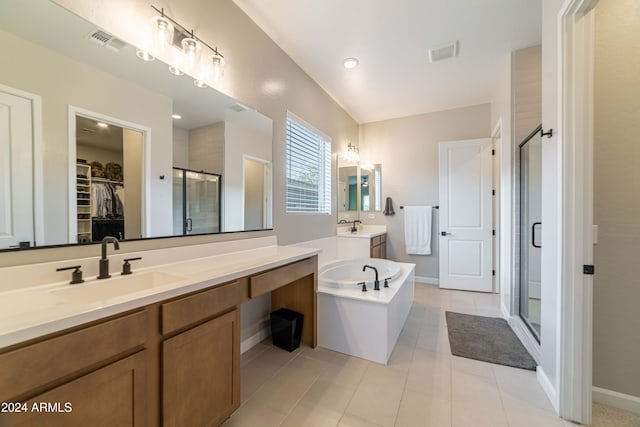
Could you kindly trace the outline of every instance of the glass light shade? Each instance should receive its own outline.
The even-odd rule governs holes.
[[[174,30],[174,26],[166,17],[162,16],[156,16],[152,18],[152,32],[154,43],[157,49],[164,50],[171,46],[173,42]]]
[[[185,37],[181,42],[183,56],[184,66],[189,70],[195,69],[199,61],[200,57],[201,46],[199,42],[195,39],[190,37]]]
[[[208,65],[208,74],[211,81],[216,82],[222,78],[224,74],[224,59],[218,54],[214,54],[209,58]]]

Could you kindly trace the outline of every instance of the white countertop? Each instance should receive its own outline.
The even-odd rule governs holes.
[[[112,274],[112,279],[99,280],[85,277],[86,282],[78,285],[69,285],[68,281],[8,290],[0,293],[0,349],[38,337],[171,298],[233,280],[313,256],[318,254],[321,250],[311,248],[273,245],[269,246],[204,257],[143,268],[137,268],[133,265],[133,275],[123,277],[129,280],[137,275],[141,277],[152,277],[152,273],[157,277],[167,277],[172,280],[167,284],[124,292],[114,297],[94,298],[104,286],[117,285],[121,276]],[[93,290],[98,290],[96,294],[92,295]],[[76,302],[84,299],[91,301]]]
[[[351,232],[351,226],[342,226],[337,228],[337,236],[342,237],[357,238],[368,239],[382,235],[388,232],[385,225],[360,225],[357,232]]]

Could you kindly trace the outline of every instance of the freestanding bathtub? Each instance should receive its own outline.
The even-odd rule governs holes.
[[[318,291],[318,345],[325,348],[366,359],[386,365],[393,350],[406,320],[414,298],[415,274],[415,264],[401,263],[379,259],[353,259],[335,261],[319,268]],[[374,291],[375,274],[372,269],[362,270],[364,265],[372,265],[378,269],[380,284],[380,291]],[[366,282],[367,291],[363,292],[358,282]],[[384,278],[388,278],[388,288],[384,288]]]

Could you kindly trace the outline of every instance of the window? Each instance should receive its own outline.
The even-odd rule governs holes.
[[[327,137],[292,114],[288,112],[286,131],[286,213],[314,213],[331,214],[331,140]]]

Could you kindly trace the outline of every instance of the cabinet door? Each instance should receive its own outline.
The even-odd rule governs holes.
[[[374,258],[381,258],[381,255],[380,250],[381,246],[379,244],[371,248],[371,257]]]
[[[386,241],[383,241],[380,246],[380,258],[385,259],[387,258]]]
[[[131,356],[106,366],[35,397],[26,402],[27,413],[1,413],[0,426],[14,426],[83,427],[144,426],[148,425],[147,399],[148,395],[146,373],[146,351],[142,351]]]
[[[239,363],[240,352],[239,333],[239,309],[231,312],[202,324],[163,342],[162,413],[164,426],[215,426],[221,424],[240,404]]]

